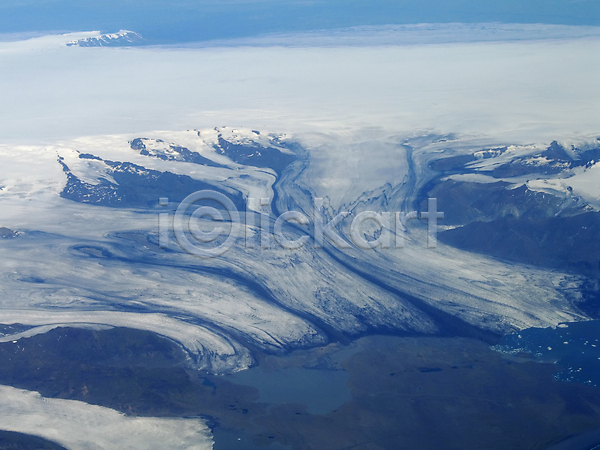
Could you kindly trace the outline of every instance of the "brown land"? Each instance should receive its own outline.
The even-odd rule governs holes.
[[[478,340],[465,338],[395,337],[372,336],[360,339],[347,348],[337,344],[295,352],[286,356],[259,355],[259,362],[265,370],[274,371],[291,367],[343,369],[348,372],[352,400],[327,415],[308,414],[304,404],[269,405],[258,401],[259,393],[255,388],[233,384],[225,377],[204,374],[186,368],[184,355],[179,347],[170,341],[145,332],[123,329],[100,331],[57,329],[40,336],[0,344],[0,383],[37,391],[48,397],[76,399],[113,408],[132,415],[170,416],[175,417],[208,416],[217,427],[238,432],[259,447],[270,448],[274,442],[295,449],[395,449],[544,449],[569,437],[600,427],[600,388],[555,381],[552,376],[560,367],[500,355]]]

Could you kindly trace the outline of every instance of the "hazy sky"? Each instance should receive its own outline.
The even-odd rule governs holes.
[[[581,25],[600,25],[600,0],[504,0],[500,1],[478,0],[318,0],[257,1],[249,0],[226,1],[206,0],[195,1],[145,0],[5,0],[0,3],[0,33],[40,31],[70,31],[95,30],[110,32],[127,29],[139,32],[152,42],[176,42],[234,38],[273,32],[301,31],[363,25],[420,23],[477,22],[535,23]]]

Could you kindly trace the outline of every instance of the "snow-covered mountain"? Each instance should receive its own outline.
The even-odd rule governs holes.
[[[125,46],[138,45],[144,42],[141,35],[132,31],[122,30],[116,33],[101,34],[100,32],[89,33],[93,35],[69,41],[66,45],[69,46],[92,47],[107,46]]]

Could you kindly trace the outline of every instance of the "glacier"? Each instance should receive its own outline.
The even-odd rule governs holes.
[[[546,326],[587,317],[577,306],[577,288],[585,280],[575,274],[507,262],[443,245],[428,250],[425,224],[416,220],[406,224],[405,248],[365,250],[307,246],[290,251],[271,243],[270,248],[247,248],[242,235],[226,254],[212,259],[201,259],[182,251],[172,233],[166,249],[158,246],[158,198],[163,189],[157,180],[167,173],[182,193],[165,184],[171,195],[168,215],[195,184],[212,186],[235,199],[265,198],[273,202],[267,207],[256,206],[245,214],[267,217],[271,227],[278,213],[295,209],[312,218],[313,198],[326,198],[328,218],[345,209],[353,214],[366,210],[408,212],[417,205],[424,186],[437,176],[431,161],[468,154],[479,154],[498,143],[483,144],[481,138],[436,135],[404,136],[400,134],[367,132],[361,141],[345,142],[340,135],[287,135],[246,129],[224,128],[82,138],[41,146],[3,146],[0,153],[5,170],[0,181],[3,204],[2,226],[19,231],[19,236],[2,239],[2,323],[28,325],[41,332],[53,326],[126,326],[152,331],[179,342],[197,368],[219,374],[241,370],[254,364],[251,348],[277,353],[348,339],[375,332],[426,335],[495,335],[534,326]],[[468,164],[469,171],[490,178],[488,167],[538,153],[545,145],[514,147]],[[291,226],[285,232],[298,236],[312,231]],[[257,218],[243,232],[255,238]],[[349,221],[337,230],[350,241]],[[106,198],[108,187],[121,196]],[[365,238],[372,239],[374,231],[367,228]],[[333,148],[347,145],[344,155]]]

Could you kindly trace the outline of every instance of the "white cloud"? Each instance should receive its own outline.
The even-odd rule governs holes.
[[[5,42],[0,45],[0,84],[3,88],[0,122],[2,141],[34,142],[87,135],[136,132],[155,129],[182,129],[226,124],[286,130],[326,129],[381,125],[399,130],[432,129],[442,132],[479,133],[519,138],[529,141],[544,140],[559,134],[597,132],[600,113],[600,86],[597,81],[600,65],[597,55],[598,37],[545,41],[492,42],[391,46],[303,47],[231,47],[187,49],[147,48],[78,48],[66,47],[49,38],[39,48],[19,42]]]

